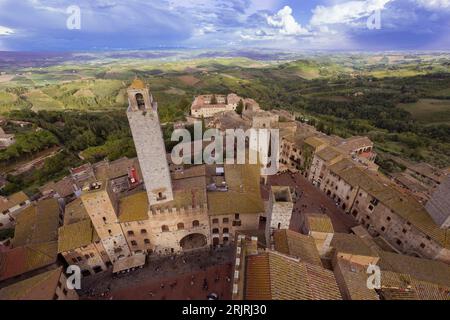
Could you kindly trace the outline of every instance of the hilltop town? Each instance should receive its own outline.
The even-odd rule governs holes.
[[[448,299],[450,292],[450,219],[449,202],[450,178],[444,171],[424,165],[408,165],[404,173],[390,177],[383,175],[375,161],[377,155],[372,141],[366,136],[340,137],[318,131],[308,120],[281,109],[264,111],[255,100],[231,93],[227,95],[211,94],[196,96],[191,106],[191,115],[180,127],[199,121],[222,132],[228,129],[274,129],[280,134],[277,175],[265,175],[258,164],[210,164],[193,165],[173,164],[165,146],[158,111],[159,106],[148,86],[136,78],[127,89],[129,105],[126,112],[138,158],[123,158],[113,161],[105,160],[72,168],[68,177],[41,186],[39,196],[31,199],[22,191],[0,199],[0,230],[13,229],[13,235],[3,238],[0,247],[0,299],[231,299],[235,300],[274,299],[312,300],[319,299],[353,300]],[[79,266],[82,274],[82,289],[68,289],[66,268],[71,265]],[[381,284],[375,287],[368,286],[369,268],[376,266],[381,270]],[[0,137],[11,138],[0,131]]]

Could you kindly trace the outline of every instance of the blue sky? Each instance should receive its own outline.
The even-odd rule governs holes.
[[[0,0],[0,50],[59,51],[126,49],[152,49],[162,47],[223,48],[230,49],[256,47],[297,50],[307,49],[328,50],[450,50],[450,0],[96,0]],[[80,8],[81,29],[71,30],[67,28],[67,8],[73,4]],[[379,28],[369,28],[366,21],[378,11],[380,19]]]

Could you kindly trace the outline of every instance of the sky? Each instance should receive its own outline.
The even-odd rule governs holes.
[[[139,50],[163,48],[216,48],[231,49],[254,48],[270,48],[284,50],[338,50],[342,51],[419,50],[450,50],[450,0],[96,0],[0,0],[0,51],[79,51],[102,50]]]

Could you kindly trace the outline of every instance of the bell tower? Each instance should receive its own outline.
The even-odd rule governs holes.
[[[164,142],[157,111],[158,107],[157,103],[153,98],[149,91],[148,87],[139,79],[135,79],[127,91],[129,103],[127,114],[135,145],[150,205],[162,204],[173,200],[173,195],[170,172],[167,162]]]

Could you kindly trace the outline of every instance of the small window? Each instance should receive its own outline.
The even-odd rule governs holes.
[[[199,221],[198,220],[194,220],[192,223],[192,226],[195,227],[199,227]]]
[[[178,231],[179,230],[183,230],[184,228],[184,223],[178,223],[177,226]]]
[[[213,225],[214,224],[218,224],[219,223],[219,219],[216,218],[212,220]]]
[[[127,232],[128,236],[134,236],[134,232],[130,230],[130,231]]]
[[[146,244],[150,244],[150,240],[148,239],[144,239],[144,243]]]
[[[407,233],[407,230],[406,229],[402,229],[403,234],[404,233]]]
[[[166,225],[164,225],[161,227],[162,231],[163,232],[169,232],[169,227]]]
[[[385,227],[383,227],[385,226],[381,227],[381,231],[385,232],[383,231],[385,231]]]
[[[218,228],[214,228],[212,231],[213,234],[219,234],[219,229]]]
[[[141,229],[140,233],[141,231],[141,234],[147,234],[147,230],[145,229]]]
[[[372,205],[368,205],[370,206],[368,207],[370,211],[373,211],[374,207]]]
[[[240,218],[240,216],[237,212],[235,215],[235,220],[239,220]]]
[[[229,228],[223,228],[223,233],[229,233]]]
[[[386,219],[387,221],[391,221],[391,217],[388,216]]]
[[[425,244],[423,243],[421,243],[420,246],[422,249],[425,248]]]
[[[227,218],[223,218],[223,223],[229,223],[229,219]]]
[[[132,246],[137,246],[137,242],[134,240],[132,241],[131,242]]]
[[[401,245],[402,243],[402,241],[398,239],[397,238],[396,243],[397,245]]]

